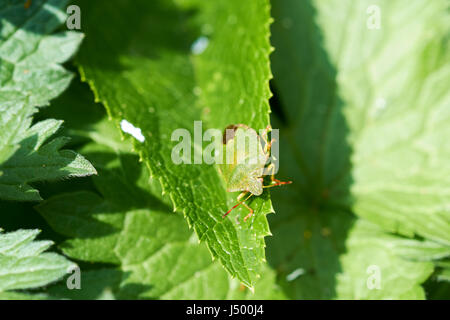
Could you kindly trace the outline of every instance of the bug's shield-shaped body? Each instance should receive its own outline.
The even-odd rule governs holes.
[[[254,129],[242,125],[238,127],[233,127],[234,133],[230,138],[224,139],[222,162],[218,167],[226,182],[228,192],[247,191],[257,196],[261,195],[263,191],[263,180],[262,176],[264,172],[264,168],[268,160],[269,154],[265,153],[259,137]]]

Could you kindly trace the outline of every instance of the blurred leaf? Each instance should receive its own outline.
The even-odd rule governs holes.
[[[69,84],[72,78],[72,74],[63,68],[60,64],[64,63],[74,54],[84,36],[80,33],[67,31],[56,33],[52,33],[66,20],[65,10],[68,0],[33,0],[26,9],[23,1],[3,1],[0,6],[0,105],[16,105],[20,103],[25,103],[24,108],[47,105],[49,101],[59,95]]]
[[[65,14],[60,9],[66,5],[68,1],[34,1],[27,9],[22,2],[2,3],[0,17],[0,161],[0,199],[29,201],[41,199],[38,191],[29,185],[29,183],[59,179],[64,177],[94,175],[96,170],[81,156],[71,151],[59,149],[67,142],[67,138],[59,137],[45,144],[46,140],[58,130],[62,122],[52,119],[39,122],[32,126],[32,116],[36,111],[35,107],[48,104],[49,100],[60,94],[68,85],[73,76],[59,65],[72,56],[81,42],[81,34],[70,32],[51,34],[65,19]]]
[[[53,282],[63,277],[66,273],[74,264],[69,261],[65,258],[55,253],[43,253],[52,245],[52,241],[33,241],[39,232],[38,230],[18,230],[18,231],[7,233],[0,233],[0,291],[1,293],[0,298],[15,297],[16,293],[3,292],[9,290],[37,288]]]
[[[424,298],[424,291],[419,285],[432,273],[432,263],[415,261],[441,258],[449,254],[450,218],[448,213],[450,168],[446,164],[450,149],[446,121],[450,96],[446,87],[450,73],[448,63],[448,3],[444,1],[415,1],[377,1],[375,7],[371,1],[337,0],[281,1],[273,1],[273,43],[276,48],[273,58],[274,83],[281,101],[276,111],[281,137],[281,175],[292,177],[298,189],[273,192],[275,208],[280,215],[272,217],[273,238],[268,242],[268,261],[287,277],[297,270],[298,277],[283,284],[292,298],[411,299]],[[370,275],[366,272],[369,265],[379,265],[384,283],[380,290],[369,290],[366,282]],[[367,24],[375,9],[381,9],[381,29],[369,29]],[[382,229],[411,237],[417,234],[427,241],[410,240],[384,234]],[[383,229],[351,217],[351,212],[369,220]]]
[[[438,281],[445,281],[450,282],[450,261],[448,260],[446,261],[441,261],[436,263],[437,268],[438,266],[438,271],[436,277]]]
[[[95,174],[96,170],[87,160],[80,155],[70,150],[60,150],[67,142],[69,138],[59,137],[45,143],[50,136],[54,135],[63,122],[51,119],[39,122],[31,126],[34,109],[19,104],[6,108],[0,107],[0,155],[4,157],[2,162],[0,159],[0,198],[7,200],[18,200],[25,201],[42,200],[38,191],[28,184],[39,181],[49,181],[69,177],[80,177]]]
[[[346,247],[347,253],[343,254],[340,259],[343,272],[338,275],[337,297],[341,299],[425,299],[424,289],[420,286],[433,272],[433,262],[420,262],[405,259],[401,239],[384,233],[382,229],[371,223],[359,220],[351,230],[346,241]],[[376,279],[379,275],[379,287],[376,286]],[[421,243],[416,240],[416,247],[420,247]]]
[[[258,130],[263,129],[269,124],[269,109],[268,100],[270,93],[268,82],[271,76],[268,57],[271,50],[269,42],[269,25],[270,21],[268,1],[192,1],[135,1],[132,7],[128,1],[116,1],[114,6],[110,6],[108,1],[81,1],[81,8],[84,13],[84,24],[88,35],[77,60],[82,76],[90,85],[98,100],[102,102],[117,126],[123,120],[128,121],[140,134],[134,144],[142,159],[147,164],[154,179],[160,181],[165,194],[169,195],[176,210],[183,212],[190,227],[193,227],[200,240],[205,241],[213,257],[218,258],[228,272],[248,286],[253,286],[264,262],[264,237],[270,233],[265,215],[273,210],[267,192],[252,201],[251,205],[255,212],[254,218],[246,223],[236,224],[234,217],[247,214],[239,208],[227,219],[222,219],[222,215],[235,203],[237,194],[227,193],[222,179],[213,165],[201,164],[189,164],[175,165],[171,157],[172,149],[177,142],[171,141],[171,136],[175,129],[186,128],[193,137],[194,121],[202,120],[203,130],[215,128],[221,131],[229,124],[244,123]],[[202,146],[196,143],[193,155]]]
[[[450,268],[446,268],[448,269],[443,269],[438,275],[438,280],[442,281],[446,281],[450,282]]]
[[[41,300],[48,299],[48,296],[43,294],[33,294],[21,292],[8,291],[6,292],[0,292],[0,300]]]
[[[99,300],[112,300],[116,298],[114,291],[119,289],[120,283],[122,280],[123,274],[120,270],[110,269],[100,269],[96,270],[82,271],[81,288],[76,290],[68,290],[66,285],[58,284],[51,286],[45,291],[50,296],[54,298],[66,299]]]

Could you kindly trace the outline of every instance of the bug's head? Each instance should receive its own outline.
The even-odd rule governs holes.
[[[224,130],[223,135],[223,144],[227,144],[229,140],[233,139],[235,135],[236,130],[239,128],[243,128],[247,129],[249,128],[247,125],[243,124],[230,124],[232,125],[228,125]]]

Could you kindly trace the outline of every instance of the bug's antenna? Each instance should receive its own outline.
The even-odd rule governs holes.
[[[263,186],[263,188],[269,188],[283,185],[292,184],[292,181],[281,181],[277,179],[274,179],[273,182],[275,182],[274,184]]]
[[[249,193],[251,194],[245,199],[239,202],[226,212],[222,217],[223,218],[224,218],[234,209],[249,199],[253,194]]]

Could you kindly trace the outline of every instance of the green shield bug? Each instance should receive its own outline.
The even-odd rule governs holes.
[[[253,129],[244,124],[234,124],[226,127],[223,134],[222,157],[222,162],[218,164],[218,168],[226,183],[226,188],[227,192],[241,192],[237,198],[238,203],[226,212],[223,216],[224,219],[230,212],[241,204],[249,210],[249,214],[244,218],[244,222],[253,215],[253,210],[245,202],[253,196],[260,196],[263,192],[263,188],[268,188],[293,183],[290,181],[283,182],[274,178],[275,167],[274,163],[268,164],[272,144],[274,139],[268,142],[267,138],[271,128],[269,125],[260,135]],[[265,171],[271,174],[271,183],[268,185],[263,185],[263,178]],[[261,142],[261,138],[264,142],[264,147]]]

